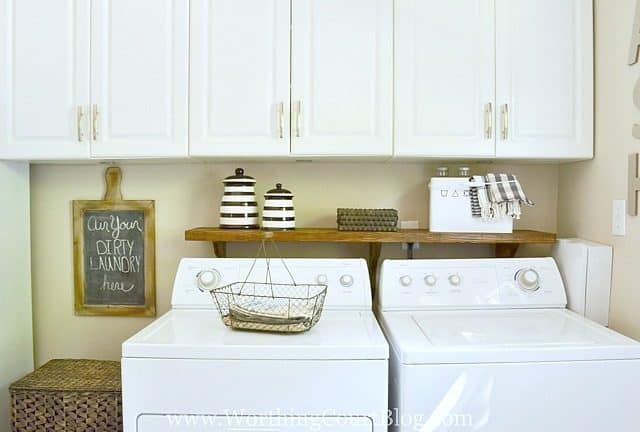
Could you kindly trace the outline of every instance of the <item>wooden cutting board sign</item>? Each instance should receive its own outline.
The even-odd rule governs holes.
[[[117,167],[109,167],[106,171],[106,192],[103,200],[96,201],[78,200],[73,201],[75,290],[75,311],[77,315],[139,316],[151,317],[156,315],[155,292],[155,201],[126,201],[122,199],[121,186],[121,170]]]

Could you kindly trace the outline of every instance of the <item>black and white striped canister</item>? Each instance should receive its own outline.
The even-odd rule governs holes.
[[[262,215],[262,227],[266,230],[291,230],[295,229],[295,212],[293,202],[293,194],[288,190],[282,188],[282,184],[277,184],[275,189],[272,189],[265,193],[265,202]]]
[[[244,169],[238,168],[233,176],[226,177],[224,181],[224,193],[220,208],[220,228],[229,229],[255,229],[259,228],[259,218],[258,209],[255,192],[255,186],[256,180],[249,176],[244,175]]]

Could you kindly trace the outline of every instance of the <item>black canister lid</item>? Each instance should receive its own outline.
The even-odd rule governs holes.
[[[235,171],[235,175],[226,177],[224,181],[225,183],[230,182],[255,183],[255,179],[252,177],[244,175],[244,169],[242,168],[237,168]]]
[[[276,183],[276,188],[270,190],[265,193],[265,196],[293,196],[292,192],[286,189],[283,189],[282,184],[278,183],[277,185]]]

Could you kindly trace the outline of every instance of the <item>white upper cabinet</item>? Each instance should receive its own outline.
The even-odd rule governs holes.
[[[488,158],[534,160],[571,160],[593,158],[593,0],[44,0],[0,0],[0,159],[46,160],[214,157],[321,157]]]
[[[490,157],[494,155],[495,71],[495,39],[494,0],[396,0],[395,31],[395,154],[399,156],[458,157]]]
[[[190,155],[195,156],[288,156],[290,147],[289,133],[290,33],[290,0],[191,0],[190,135]]]
[[[593,157],[593,13],[591,0],[396,0],[395,53],[395,155],[414,157],[495,157],[503,159],[583,159]]]
[[[292,155],[392,155],[393,91],[393,0],[293,0],[292,4],[291,113]]]
[[[497,99],[499,114],[496,154],[498,158],[533,158],[566,159],[591,158],[593,154],[593,35],[592,0],[497,0]]]
[[[0,159],[87,159],[89,154],[87,126],[87,107],[89,103],[89,22],[90,6],[86,0],[1,0],[0,5]]]
[[[92,30],[91,122],[92,156],[100,158],[151,157],[185,157],[188,153],[188,46],[189,30],[188,1],[181,0],[92,0]]]

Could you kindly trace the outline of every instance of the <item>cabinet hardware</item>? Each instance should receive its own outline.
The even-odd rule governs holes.
[[[98,117],[99,113],[97,104],[93,104],[92,111],[92,128],[93,140],[97,142],[98,128]]]
[[[84,111],[82,106],[77,106],[77,136],[78,142],[83,142],[84,137],[83,130],[83,125]]]
[[[502,107],[501,111],[502,117],[502,139],[506,141],[509,137],[509,105],[505,103]]]
[[[299,138],[301,135],[301,120],[302,122],[301,115],[301,101],[297,101],[296,104],[295,114],[296,116],[295,120],[296,126],[296,132],[295,136]]]
[[[280,102],[278,105],[278,114],[279,134],[279,138],[282,139],[284,138],[284,129],[285,125],[284,112],[284,102]]]
[[[491,139],[493,136],[493,104],[490,102],[486,104],[485,109],[485,135],[487,139]]]

